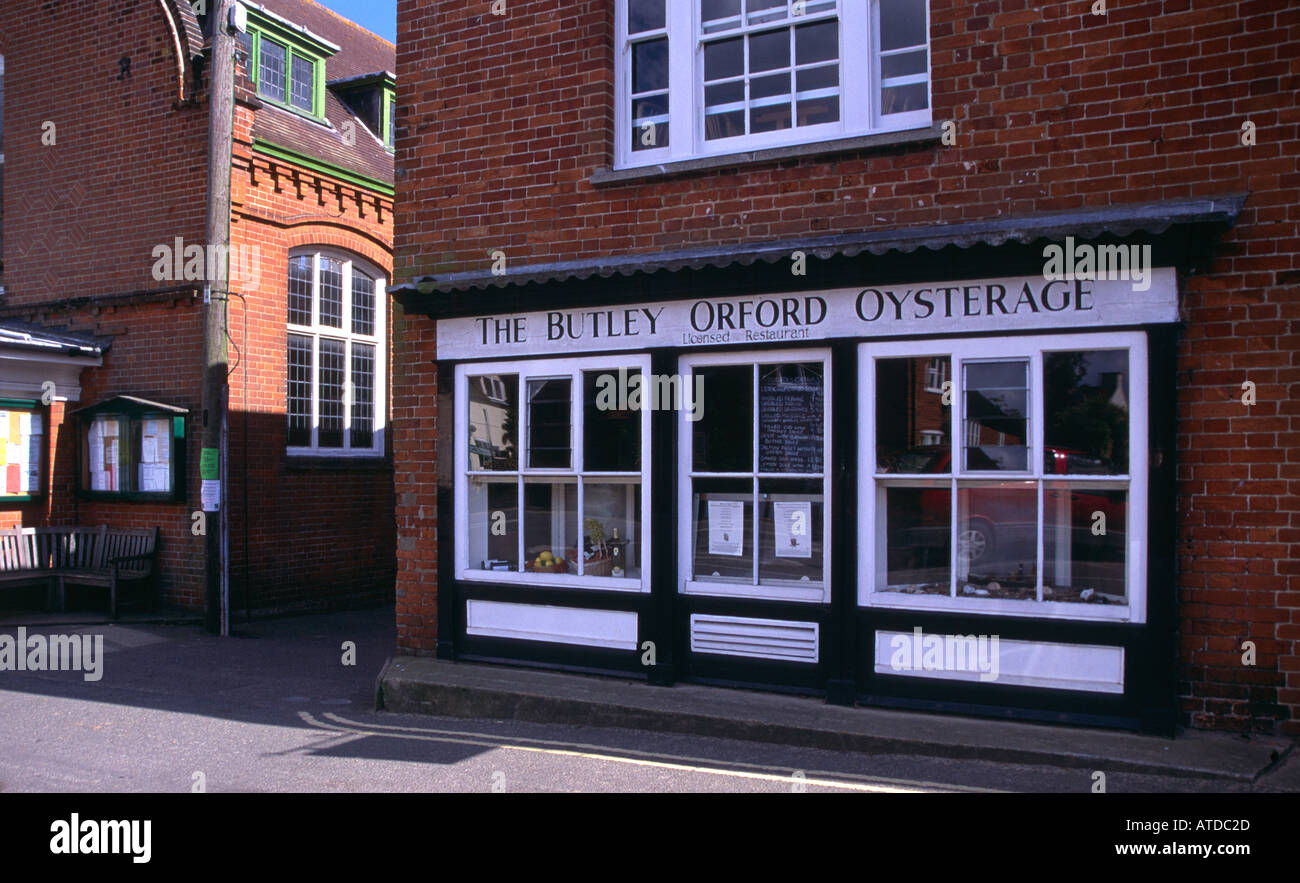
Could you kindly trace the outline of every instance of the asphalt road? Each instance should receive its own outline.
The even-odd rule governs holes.
[[[77,792],[188,792],[200,785],[208,792],[853,792],[972,791],[1089,792],[1092,771],[905,756],[867,755],[641,731],[391,714],[373,711],[374,680],[396,643],[391,609],[265,620],[237,627],[237,637],[211,637],[194,625],[32,626],[30,632],[104,635],[103,673],[98,681],[86,681],[82,672],[0,672],[0,791]],[[1116,774],[1107,776],[1107,792],[1250,792],[1245,783]],[[355,664],[345,664],[345,641],[355,643]],[[16,627],[0,625],[0,634],[15,634]]]

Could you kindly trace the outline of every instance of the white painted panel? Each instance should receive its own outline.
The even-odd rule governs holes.
[[[637,650],[638,618],[636,613],[477,600],[468,600],[466,634],[481,636],[529,640],[628,650]]]
[[[437,322],[438,356],[445,360],[641,350],[658,347],[737,346],[856,337],[864,339],[899,336],[1047,330],[1178,322],[1177,281],[1173,268],[1153,268],[1143,284],[1123,279],[1047,280],[1042,275],[846,288],[808,292],[655,302],[594,309],[555,310],[445,319]]]
[[[1117,647],[1009,640],[1001,640],[995,635],[975,636],[976,642],[960,640],[969,636],[923,633],[916,629],[911,633],[877,630],[875,645],[875,672],[881,674],[1111,693],[1123,693],[1124,649]]]
[[[819,628],[817,623],[695,614],[690,617],[691,652],[761,658],[783,661],[817,662],[819,652]]]

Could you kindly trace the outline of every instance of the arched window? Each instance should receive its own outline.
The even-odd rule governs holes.
[[[386,356],[383,299],[385,275],[372,265],[341,251],[309,247],[290,253],[287,295],[287,385],[288,453],[366,456],[383,456],[384,450]]]

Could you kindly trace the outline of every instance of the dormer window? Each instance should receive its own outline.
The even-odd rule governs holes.
[[[386,116],[387,120],[385,145],[390,149],[395,148],[395,97],[393,93],[387,91],[386,96]]]
[[[294,106],[309,112],[313,109],[314,100],[316,69],[316,63],[295,54],[293,58],[290,82],[290,103]]]
[[[256,37],[258,63],[256,67],[259,95],[280,104],[286,104],[305,113],[318,117],[316,99],[319,62],[299,50],[281,43],[265,35],[260,34]]]
[[[259,94],[281,103],[285,102],[285,72],[287,51],[285,47],[269,39],[263,38],[261,42],[259,67],[258,72]]]
[[[240,41],[249,56],[249,76],[256,83],[258,95],[266,101],[320,121],[324,120],[324,59],[338,50],[337,46],[327,42],[305,30],[266,12],[250,9],[250,28]]]
[[[395,80],[392,74],[386,71],[377,71],[371,73],[330,81],[328,87],[358,119],[373,136],[375,140],[390,151],[394,149],[396,105],[395,98]]]

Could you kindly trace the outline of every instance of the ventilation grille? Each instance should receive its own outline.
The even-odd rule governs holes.
[[[696,614],[690,617],[691,652],[762,658],[781,661],[818,662],[818,623],[812,623]]]

